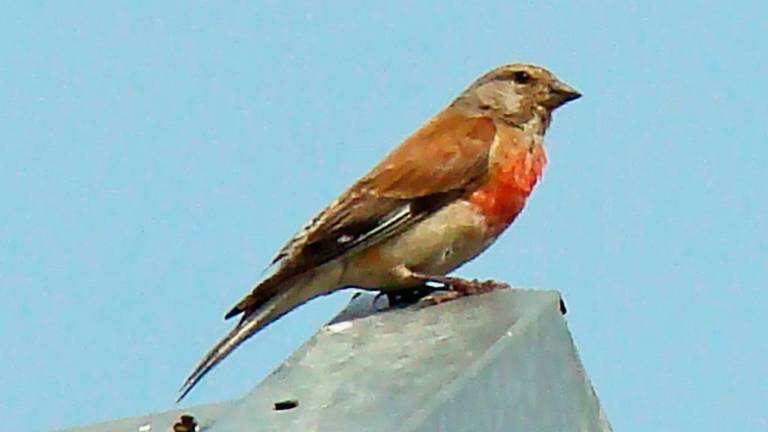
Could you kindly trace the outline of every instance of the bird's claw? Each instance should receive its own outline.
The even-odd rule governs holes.
[[[434,281],[444,284],[450,290],[438,293],[433,293],[424,297],[418,302],[421,307],[435,305],[466,296],[485,293],[501,289],[509,289],[510,285],[506,283],[490,280],[481,281],[476,279],[472,280],[450,277],[443,277]]]
[[[476,279],[472,280],[461,279],[461,278],[448,277],[439,281],[450,287],[451,291],[457,291],[465,295],[479,294],[493,291],[499,289],[506,289],[511,288],[509,284],[492,280],[481,281]]]
[[[438,293],[437,292],[426,296],[419,300],[418,305],[420,307],[424,307],[437,305],[446,302],[456,299],[463,296],[463,294],[457,291],[443,291]]]

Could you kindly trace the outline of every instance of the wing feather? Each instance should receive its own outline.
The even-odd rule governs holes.
[[[491,119],[484,117],[468,117],[449,109],[437,116],[405,141],[368,174],[355,184],[315,218],[282,248],[273,261],[277,266],[275,274],[260,284],[226,316],[230,317],[249,309],[273,295],[280,282],[330,261],[388,239],[452,201],[469,192],[484,179],[488,171],[488,157],[497,129]]]

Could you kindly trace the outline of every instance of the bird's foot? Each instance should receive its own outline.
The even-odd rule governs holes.
[[[464,278],[441,276],[443,277],[433,277],[432,280],[445,285],[445,286],[453,291],[457,291],[463,295],[471,295],[485,293],[500,289],[506,289],[510,288],[510,285],[505,283],[492,280],[481,281],[476,279],[472,280],[462,279]]]
[[[443,292],[430,294],[422,298],[418,303],[423,306],[434,305],[457,299],[465,296],[485,293],[501,289],[507,289],[511,286],[505,283],[492,280],[481,281],[476,279],[469,280],[456,277],[442,276],[429,276],[429,281],[438,283],[444,285],[448,290]]]
[[[419,300],[418,305],[422,307],[432,306],[447,302],[465,296],[458,291],[453,291],[449,290],[447,291],[435,292],[429,295],[423,297]]]

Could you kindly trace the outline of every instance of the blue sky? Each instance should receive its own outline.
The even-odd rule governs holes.
[[[548,135],[550,165],[524,214],[490,251],[458,272],[463,276],[499,278],[520,286],[562,290],[569,306],[568,320],[586,366],[615,429],[624,431],[761,430],[768,428],[768,317],[768,211],[766,161],[768,157],[768,58],[764,42],[768,13],[766,3],[602,1],[492,2],[468,7],[459,2],[388,2],[386,6],[351,3],[216,2],[93,2],[8,5],[0,18],[0,320],[0,415],[5,430],[44,430],[171,408],[178,386],[202,353],[230,327],[222,315],[257,279],[273,254],[303,223],[487,69],[516,60],[545,65],[585,95],[558,112]],[[347,301],[349,292],[310,303],[250,341],[189,396],[189,405],[236,397],[252,387]]]

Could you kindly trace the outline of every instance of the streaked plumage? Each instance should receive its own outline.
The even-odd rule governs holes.
[[[208,353],[181,388],[181,400],[201,378],[242,342],[267,325],[306,301],[348,286],[387,291],[417,286],[429,280],[446,281],[442,276],[482,253],[517,216],[542,173],[546,160],[542,141],[554,109],[580,96],[575,90],[559,81],[547,70],[532,65],[516,64],[497,68],[477,80],[452,103],[394,150],[377,166],[316,217],[280,250],[274,260],[275,272],[259,284],[226,314],[226,318],[242,315],[238,325]]]

